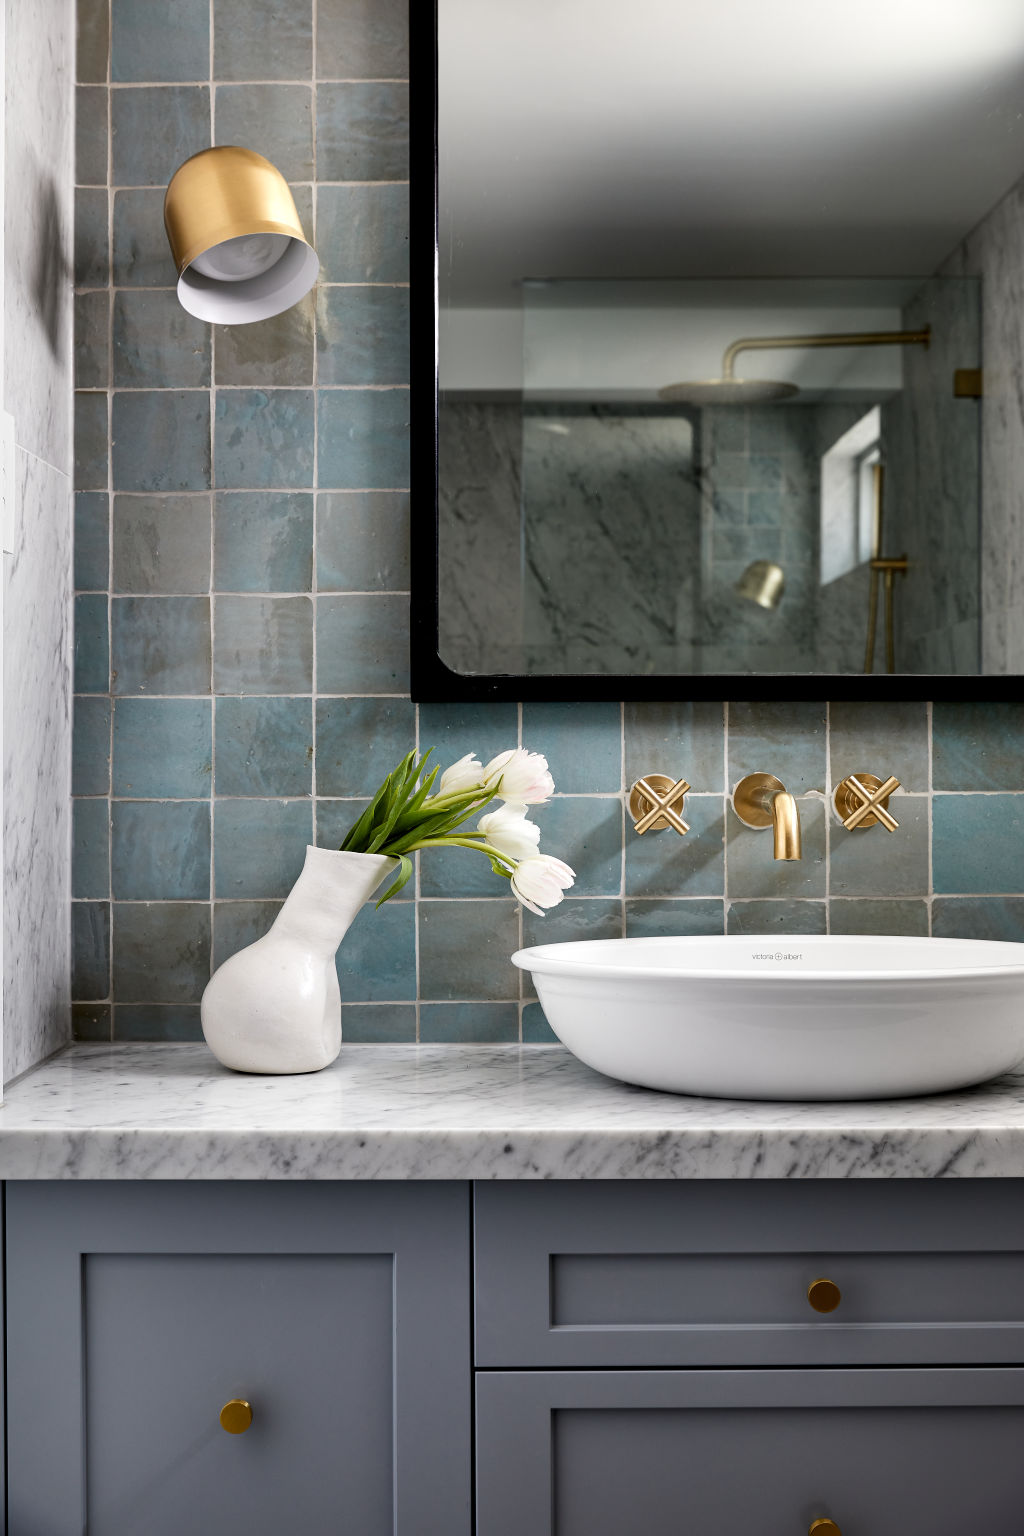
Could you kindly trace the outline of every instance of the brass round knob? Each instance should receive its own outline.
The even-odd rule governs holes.
[[[247,1400],[233,1399],[226,1403],[222,1408],[219,1415],[219,1421],[223,1429],[230,1434],[243,1434],[250,1426],[253,1419],[253,1412],[251,1404]]]
[[[814,1520],[809,1527],[808,1536],[841,1536],[841,1531],[837,1524],[830,1519],[821,1517]]]
[[[841,1298],[840,1288],[831,1280],[823,1276],[812,1281],[807,1290],[807,1298],[812,1308],[821,1314],[834,1311],[839,1305]],[[833,1533],[822,1531],[817,1536],[833,1536]]]

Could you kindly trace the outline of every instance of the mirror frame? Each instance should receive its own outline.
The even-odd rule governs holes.
[[[439,612],[438,429],[439,425],[438,62],[437,0],[427,9],[410,0],[410,56],[418,61],[410,87],[410,382],[412,517],[410,535],[410,693],[415,702],[743,700],[984,701],[1020,700],[1024,693],[1024,677],[1017,674],[791,674],[528,674],[468,675],[453,671],[439,655]],[[431,371],[433,416],[427,432],[428,365]],[[430,487],[432,502],[429,512],[415,503]],[[427,312],[428,276],[432,312]],[[427,230],[432,240],[428,267]]]

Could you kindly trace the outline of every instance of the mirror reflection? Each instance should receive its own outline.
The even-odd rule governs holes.
[[[438,655],[452,673],[470,677],[818,675],[976,676],[983,671],[1024,671],[1001,638],[1024,595],[992,587],[1012,459],[1000,437],[1001,406],[984,416],[982,347],[1000,291],[1024,265],[1024,216],[1006,195],[1024,171],[1024,9],[1014,0],[956,0],[941,9],[912,0],[896,9],[868,0],[855,12],[802,0],[731,0],[701,9],[641,0],[627,11],[600,0],[557,0],[541,12],[501,0],[438,0],[439,346]],[[1007,382],[990,368],[990,390]]]

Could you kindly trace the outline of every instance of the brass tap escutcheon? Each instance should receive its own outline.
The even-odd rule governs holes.
[[[650,830],[662,830],[671,826],[681,836],[689,832],[689,826],[674,808],[678,804],[680,812],[683,808],[685,795],[692,788],[684,778],[674,782],[669,777],[661,774],[648,774],[636,781],[630,790],[629,809],[634,822],[634,830],[639,836]]]
[[[890,794],[900,786],[900,781],[892,775],[883,782],[872,774],[862,773],[846,777],[838,786],[832,798],[836,812],[846,829],[853,830],[879,823],[890,832],[897,830],[899,824],[887,810]]]
[[[819,1313],[828,1313],[834,1311],[839,1305],[841,1298],[840,1288],[832,1280],[825,1277],[819,1277],[811,1282],[807,1290],[807,1299],[812,1308]]]
[[[808,1531],[808,1536],[842,1536],[841,1530],[833,1520],[825,1517],[820,1517],[812,1521]]]
[[[222,1408],[219,1415],[219,1421],[222,1427],[226,1432],[236,1435],[244,1433],[251,1426],[253,1419],[253,1411],[250,1401],[239,1399],[234,1399],[227,1402]]]

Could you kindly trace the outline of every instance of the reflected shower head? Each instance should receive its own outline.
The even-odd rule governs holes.
[[[767,380],[749,380],[724,377],[714,380],[675,383],[664,387],[658,391],[659,398],[665,402],[685,404],[700,408],[718,405],[746,405],[766,403],[790,397],[799,393],[798,387],[791,383]]]

